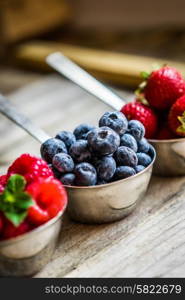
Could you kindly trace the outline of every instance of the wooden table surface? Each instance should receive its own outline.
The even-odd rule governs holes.
[[[146,195],[133,213],[121,221],[110,224],[98,225],[87,225],[73,222],[65,215],[57,248],[51,260],[40,273],[34,276],[39,277],[185,277],[185,177],[163,178],[153,176]],[[50,134],[55,135],[60,129],[71,130],[78,124],[84,122],[95,124],[101,115],[109,108],[71,83],[56,75],[45,76],[19,73],[9,70],[0,73],[0,89],[9,96],[10,100],[22,111]],[[22,153],[27,152],[39,155],[39,144],[4,117],[0,115],[0,132],[1,136],[0,151],[0,170],[2,174],[12,160]],[[134,96],[122,90],[120,93],[130,99]],[[15,92],[11,91],[19,87]]]

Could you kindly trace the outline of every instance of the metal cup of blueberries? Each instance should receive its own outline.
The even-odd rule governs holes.
[[[151,174],[153,163],[155,159],[155,150],[147,141],[144,137],[145,133],[145,129],[142,123],[136,120],[132,120],[128,121],[124,114],[118,111],[107,112],[100,118],[98,128],[87,124],[81,124],[74,129],[73,133],[66,131],[59,132],[55,137],[49,139],[41,145],[41,156],[49,165],[56,177],[63,183],[67,190],[69,198],[68,211],[72,218],[78,221],[88,223],[101,223],[115,221],[120,219],[132,211],[135,206],[137,201],[142,198],[147,188]]]
[[[48,263],[55,248],[61,227],[62,215],[67,207],[68,213],[72,219],[83,223],[100,224],[119,220],[131,213],[140,199],[144,196],[150,179],[155,158],[155,151],[145,138],[145,127],[137,120],[128,120],[121,111],[105,112],[99,121],[99,128],[82,123],[72,132],[62,131],[57,134],[55,138],[48,138],[41,146],[42,159],[26,152],[18,157],[9,167],[6,173],[0,176],[0,276],[30,276],[39,271],[44,265]]]
[[[145,129],[141,122],[135,120],[129,121],[122,112],[114,111],[105,113],[99,121],[99,127],[82,124],[77,127],[73,133],[66,131],[59,132],[56,136],[45,141],[41,146],[42,159],[28,153],[23,154],[14,161],[9,167],[6,174],[0,176],[0,276],[30,276],[39,271],[50,259],[55,247],[61,226],[61,218],[66,206],[72,219],[86,223],[104,223],[119,220],[133,211],[136,205],[146,192],[151,175],[155,156],[155,151],[145,138]]]

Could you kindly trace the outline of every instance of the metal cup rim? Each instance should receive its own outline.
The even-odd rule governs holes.
[[[168,143],[181,142],[185,142],[185,138],[181,137],[183,138],[180,137],[179,138],[169,139],[160,139],[162,140],[156,139],[148,139],[149,143]]]
[[[104,184],[91,186],[70,186],[64,185],[65,188],[69,190],[73,190],[77,189],[79,190],[96,189],[111,186],[116,184],[119,183],[125,182],[137,177],[138,177],[149,169],[154,163],[156,159],[156,153],[155,148],[151,145],[152,148],[154,153],[153,159],[151,163],[142,171],[132,176],[122,179],[112,182]]]
[[[42,225],[41,225],[34,229],[19,236],[5,240],[0,241],[0,247],[7,246],[14,243],[17,243],[28,238],[32,235],[34,235],[34,234],[44,230],[52,225],[57,222],[57,221],[63,214],[64,213],[67,206],[67,202],[65,205],[65,206],[55,217],[51,219],[47,222]]]

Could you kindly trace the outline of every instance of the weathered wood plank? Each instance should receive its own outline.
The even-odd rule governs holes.
[[[110,245],[80,266],[75,270],[66,275],[65,277],[115,277],[119,276],[124,277],[162,277],[169,276],[169,271],[172,277],[175,266],[179,268],[179,266],[185,263],[184,253],[185,249],[184,233],[185,223],[184,211],[185,207],[184,188],[181,192],[172,197],[168,203],[149,217],[145,216],[145,220],[137,226],[131,230],[129,234],[122,237],[112,245]],[[184,277],[185,273],[184,268],[180,268],[178,274],[178,276]]]
[[[0,89],[1,93],[10,93],[23,86],[33,82],[41,78],[41,74],[37,73],[29,72],[30,73],[23,71],[25,70],[21,70],[10,68],[5,67],[7,68],[1,66],[0,69]]]

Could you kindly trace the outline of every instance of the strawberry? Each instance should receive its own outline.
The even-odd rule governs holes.
[[[175,134],[179,136],[185,137],[185,95],[183,95],[183,96],[176,100],[176,101],[171,108],[169,114],[168,119],[168,123],[170,128],[173,132]]]
[[[19,236],[46,222],[57,215],[59,211],[64,210],[67,204],[67,195],[65,190],[60,181],[54,179],[53,174],[45,162],[41,159],[28,154],[23,154],[12,164],[8,171],[8,174],[0,176],[0,232],[0,239],[7,239]],[[20,174],[15,174],[16,171]]]
[[[42,177],[46,178],[50,176],[53,176],[53,173],[51,169],[50,169],[45,161],[39,158],[32,155],[25,153],[27,154],[23,154],[15,160],[8,170],[8,176],[12,175],[13,174],[19,174],[24,176],[28,184],[38,179],[38,177]]]
[[[1,194],[4,190],[5,186],[7,182],[7,175],[1,175],[0,178],[0,192]]]
[[[33,197],[34,201],[34,205],[29,208],[28,213],[28,217],[31,223],[36,225],[40,225],[46,222],[57,215],[59,211],[64,210],[67,204],[67,195],[65,189],[62,185],[58,180],[51,177],[47,178],[48,179],[43,178],[27,186],[27,192]]]
[[[2,213],[0,211],[0,237],[2,232],[3,232],[4,226],[4,217]]]
[[[153,138],[156,132],[157,128],[157,119],[156,115],[152,109],[145,105],[138,102],[132,102],[127,104],[122,107],[121,112],[124,113],[128,120],[137,120],[141,122],[144,126],[146,131],[146,135],[145,133],[146,138]]]
[[[3,233],[2,235],[3,239],[7,239],[16,237],[25,233],[31,230],[32,228],[30,224],[26,221],[22,222],[18,227],[15,227],[10,221],[6,221],[4,228]]]
[[[160,128],[156,136],[156,139],[162,140],[165,139],[172,139],[176,137],[170,129],[167,124],[164,124],[163,127]]]
[[[0,184],[4,186],[6,185],[7,181],[7,175],[1,175],[0,178]]]
[[[145,84],[141,83],[141,90],[143,87],[143,91],[148,102],[151,106],[157,109],[164,110],[170,108],[172,104],[176,101],[176,99],[183,95],[185,92],[185,82],[182,77],[180,73],[174,68],[166,66],[163,67],[150,73],[146,79],[146,80]]]

